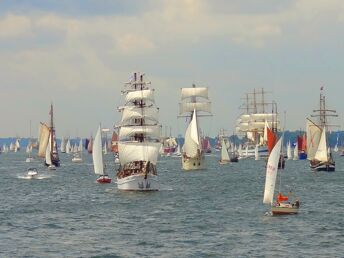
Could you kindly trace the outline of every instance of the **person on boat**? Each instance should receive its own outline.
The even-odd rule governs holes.
[[[289,200],[289,197],[287,196],[282,196],[284,195],[280,192],[279,191],[277,198],[277,202],[279,203],[284,202]]]

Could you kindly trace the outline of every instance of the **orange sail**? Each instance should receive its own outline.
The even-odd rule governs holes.
[[[267,143],[268,151],[270,154],[272,150],[276,143],[277,138],[275,133],[269,128],[267,128]]]

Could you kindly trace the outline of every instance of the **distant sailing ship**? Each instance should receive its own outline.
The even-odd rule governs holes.
[[[211,114],[211,104],[208,100],[208,88],[204,87],[196,87],[194,84],[192,88],[182,88],[181,92],[180,115],[189,114],[190,121],[186,130],[185,135],[185,140],[183,148],[182,161],[182,166],[183,170],[193,170],[204,169],[205,165],[204,152],[203,152],[200,140],[198,114],[199,111],[205,112]],[[205,101],[200,101],[200,99],[207,100]]]
[[[238,118],[236,128],[236,133],[243,135],[246,139],[245,147],[247,146],[246,151],[242,152],[243,157],[254,157],[256,145],[258,145],[259,156],[264,157],[268,157],[267,138],[266,127],[279,129],[279,123],[277,112],[267,112],[268,108],[271,107],[270,110],[277,109],[277,104],[273,101],[267,103],[265,95],[267,92],[262,89],[258,91],[254,89],[253,93],[246,93],[246,96],[244,106],[241,108],[245,110],[243,114]],[[261,98],[258,99],[259,94]]]
[[[53,116],[53,104],[51,104],[51,108],[49,113],[50,117],[50,126],[46,125],[45,123],[41,123],[40,126],[39,145],[38,156],[41,157],[45,158],[45,165],[52,169],[55,167],[59,167],[60,165],[60,160],[58,155],[56,139],[54,123]]]
[[[328,143],[327,134],[328,127],[327,118],[330,117],[337,117],[336,111],[332,110],[326,109],[325,101],[325,97],[322,92],[323,88],[322,86],[320,94],[320,106],[319,110],[314,110],[315,114],[311,116],[320,118],[318,124],[307,118],[306,128],[307,132],[307,140],[308,158],[310,161],[310,166],[312,170],[319,171],[335,171],[335,162],[332,155],[331,149]]]
[[[159,190],[160,186],[156,166],[161,144],[159,140],[161,128],[158,118],[158,109],[155,104],[154,95],[154,90],[149,86],[150,82],[143,81],[143,74],[139,75],[135,72],[133,77],[129,82],[125,84],[125,88],[122,92],[125,96],[125,105],[118,108],[122,115],[121,122],[115,127],[119,128],[119,139],[118,146],[120,166],[117,175],[117,185],[119,190],[127,190],[146,191]]]

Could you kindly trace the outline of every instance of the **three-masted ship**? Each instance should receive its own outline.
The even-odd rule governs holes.
[[[319,171],[329,171],[327,172],[335,171],[335,162],[333,158],[331,149],[328,142],[327,133],[329,127],[334,125],[328,125],[328,117],[337,117],[336,111],[334,110],[327,109],[325,103],[325,97],[322,92],[323,88],[322,86],[320,94],[320,108],[317,110],[313,110],[314,114],[310,116],[318,118],[318,123],[316,123],[310,119],[307,119],[306,123],[307,141],[307,157],[310,162],[310,166],[312,170]]]
[[[125,97],[125,105],[117,109],[123,114],[120,123],[116,126],[119,130],[119,135],[118,148],[120,164],[117,175],[117,185],[119,190],[133,190],[144,191],[159,190],[160,186],[158,179],[157,170],[156,166],[161,144],[159,140],[160,136],[161,127],[158,120],[158,109],[155,104],[154,95],[154,89],[150,87],[150,83],[143,80],[143,74],[134,73],[133,77],[129,82],[125,84],[125,88],[122,92]]]
[[[211,102],[209,102],[208,93],[208,88],[204,87],[197,87],[194,85],[190,88],[181,88],[181,98],[182,102],[180,104],[180,116],[187,114],[190,119],[188,126],[185,133],[185,140],[183,148],[182,159],[182,170],[196,170],[205,168],[205,160],[200,137],[199,120],[199,116],[198,112],[203,112],[211,114]]]
[[[268,144],[268,139],[267,128],[279,130],[280,122],[278,118],[276,101],[267,102],[265,94],[267,93],[264,89],[258,90],[254,89],[253,93],[246,93],[245,102],[242,108],[244,111],[237,120],[236,129],[237,134],[242,135],[246,138],[246,142],[244,144],[244,149],[247,149],[241,154],[241,158],[255,157],[255,151],[257,145],[258,149],[259,156],[263,157],[267,157],[269,155]]]
[[[48,168],[53,169],[60,166],[60,161],[57,148],[56,135],[54,124],[53,113],[53,104],[51,104],[51,108],[49,113],[50,117],[50,126],[46,125],[47,124],[40,122],[40,126],[39,145],[38,156],[46,159],[44,163]]]

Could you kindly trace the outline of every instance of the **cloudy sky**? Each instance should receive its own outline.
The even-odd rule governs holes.
[[[32,120],[32,131],[35,136],[39,121],[47,121],[50,102],[54,102],[57,131],[57,136],[86,136],[95,132],[99,121],[106,127],[110,127],[121,119],[115,108],[122,104],[121,90],[133,71],[144,72],[156,90],[156,102],[160,109],[160,118],[163,128],[171,126],[173,134],[184,133],[185,119],[177,119],[180,88],[193,85],[207,86],[212,103],[213,117],[202,120],[202,128],[207,134],[216,135],[221,128],[233,131],[236,119],[242,111],[239,107],[246,92],[261,88],[272,92],[268,97],[278,102],[278,111],[287,113],[287,128],[292,130],[305,127],[305,118],[317,107],[320,87],[324,85],[328,106],[337,109],[340,116],[338,123],[343,124],[344,58],[344,0],[229,0],[158,0],[152,1],[136,0],[26,0],[1,0],[0,5],[0,85],[1,92],[0,111],[1,116],[0,137],[15,136],[27,136],[29,132],[29,121]]]

